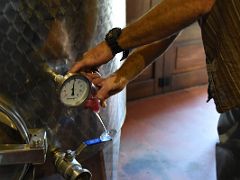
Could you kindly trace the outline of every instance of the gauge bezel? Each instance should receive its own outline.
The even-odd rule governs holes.
[[[80,73],[67,73],[69,74],[65,75],[59,89],[59,98],[62,104],[63,104],[68,107],[76,107],[80,106],[89,98],[92,86],[92,83],[90,81],[84,74]],[[86,82],[86,83],[88,87],[87,95],[85,96],[84,100],[80,101],[78,104],[72,105],[68,104],[63,101],[61,97],[61,93],[63,88],[66,84],[67,83],[72,80],[74,79],[80,79]]]

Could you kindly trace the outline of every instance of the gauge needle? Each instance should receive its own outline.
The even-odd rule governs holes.
[[[70,90],[72,90],[72,94],[70,95],[74,96],[74,92],[75,80],[74,80],[72,89]]]

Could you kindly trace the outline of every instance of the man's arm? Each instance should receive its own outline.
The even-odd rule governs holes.
[[[187,26],[188,26],[194,22],[200,17],[204,15],[209,12],[214,4],[215,0],[164,0],[156,6],[143,16],[135,22],[131,24],[124,28],[121,35],[118,40],[119,45],[124,49],[129,49],[150,43],[154,41],[163,39],[173,34],[178,32]]]
[[[129,82],[137,77],[143,70],[147,68],[147,66],[154,62],[154,60],[164,52],[171,44],[177,36],[177,34],[174,35],[161,41],[157,41],[151,44],[147,45],[144,46],[137,49],[128,57],[120,68],[116,72],[105,78],[97,78],[93,80],[93,83],[98,86],[99,86],[100,89],[98,91],[96,96],[101,100],[102,104],[108,97],[121,91]]]
[[[120,77],[125,78],[128,82],[134,79],[144,70],[151,64],[152,64],[157,57],[163,54],[166,50],[176,38],[178,34],[175,34],[163,40],[159,41],[143,46],[135,50],[127,59],[123,64],[116,72]]]
[[[201,16],[208,13],[211,9],[215,1],[216,0],[164,0],[152,9],[146,14],[139,19],[134,23],[131,24],[124,28],[118,40],[120,47],[124,49],[130,49],[154,42],[160,40],[164,39],[178,32],[195,21]],[[109,61],[113,58],[112,52],[104,40],[95,47],[91,49],[84,54],[83,58],[78,61],[70,70],[70,72],[76,72],[85,68],[89,68],[107,63]]]

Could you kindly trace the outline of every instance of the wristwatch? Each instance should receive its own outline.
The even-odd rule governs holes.
[[[120,59],[122,60],[126,58],[127,58],[128,54],[129,54],[129,50],[128,49],[124,49],[120,47],[117,41],[117,40],[121,34],[122,30],[122,29],[117,27],[112,29],[106,34],[105,39],[106,43],[107,43],[111,50],[114,57],[117,53],[123,52],[121,53],[123,53],[123,57]]]

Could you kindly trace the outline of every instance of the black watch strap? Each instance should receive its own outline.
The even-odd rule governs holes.
[[[112,52],[113,56],[114,56],[118,53],[123,52],[123,56],[121,60],[125,59],[125,57],[126,59],[129,53],[129,50],[122,49],[118,44],[117,40],[121,34],[122,30],[121,28],[114,28],[112,29],[106,34],[105,39],[106,42],[110,48]]]

